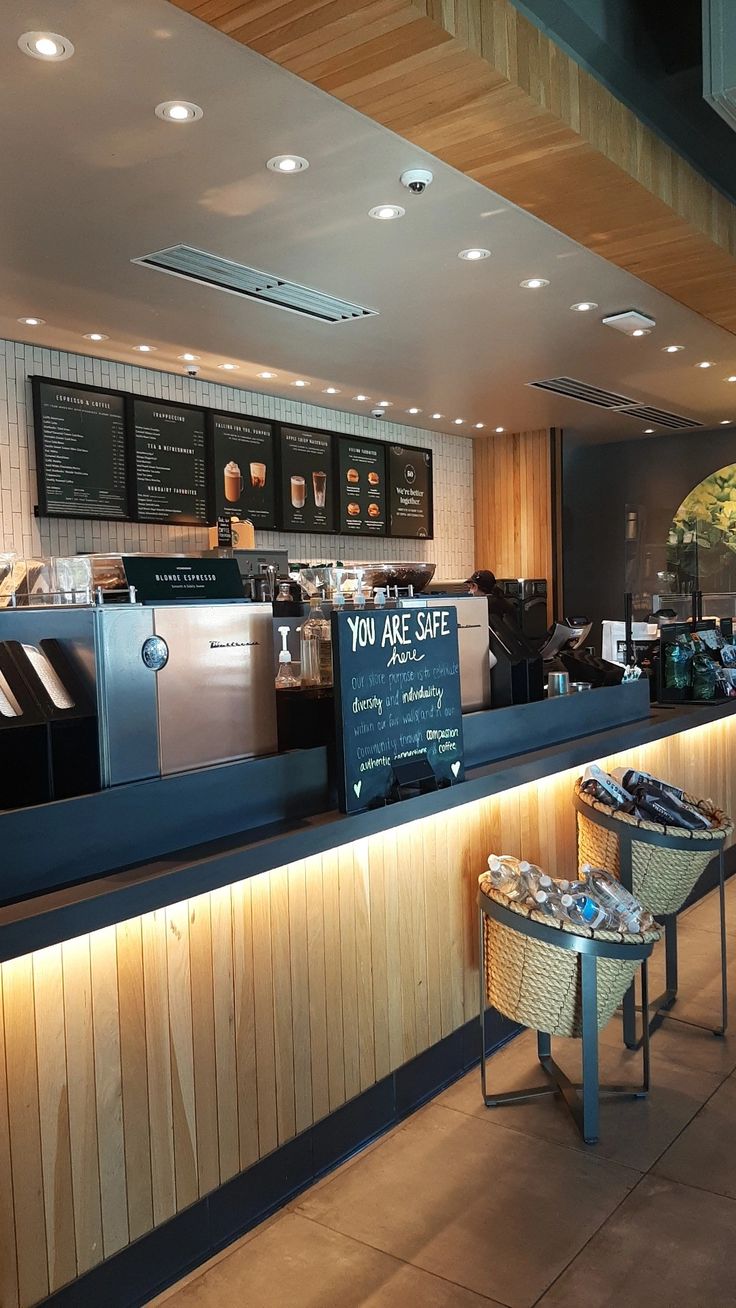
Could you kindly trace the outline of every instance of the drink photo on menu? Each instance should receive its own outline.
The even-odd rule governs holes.
[[[333,473],[332,438],[330,434],[283,426],[281,430],[281,513],[283,529],[323,532],[334,531],[333,489],[331,484]]]
[[[273,428],[268,422],[245,418],[235,414],[212,413],[209,418],[210,464],[214,481],[213,494],[217,517],[232,516],[242,519],[250,519],[255,527],[271,529],[275,526],[274,496],[275,492]]]

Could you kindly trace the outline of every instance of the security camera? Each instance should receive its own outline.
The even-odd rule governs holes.
[[[381,407],[376,407],[371,410],[371,416],[375,419],[383,419],[385,415],[385,410]]]
[[[401,184],[413,194],[420,196],[433,181],[433,175],[431,171],[421,168],[405,170],[400,177]]]
[[[186,367],[186,374],[189,378],[193,379],[197,377],[199,369],[196,365],[191,364]]]

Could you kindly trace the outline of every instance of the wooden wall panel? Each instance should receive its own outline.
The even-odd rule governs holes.
[[[576,861],[572,786],[578,768],[261,875],[256,878],[0,966],[0,1171],[0,1303],[3,1308],[30,1308],[48,1293],[220,1183],[477,1015],[476,885],[490,850],[527,856],[559,875],[573,873]],[[736,812],[736,720],[725,720],[599,762],[646,767]]]
[[[552,582],[555,576],[555,558],[553,534],[552,434],[546,429],[474,439],[473,445],[475,563],[478,568],[490,568],[499,577],[528,577],[547,578],[549,583],[548,615],[551,619],[555,607]]]

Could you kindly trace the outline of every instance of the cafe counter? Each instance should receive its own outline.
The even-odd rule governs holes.
[[[325,749],[305,750],[135,784],[0,816],[5,906],[0,911],[0,1167],[11,1182],[0,1188],[0,1304],[25,1308],[45,1300],[61,1305],[126,1304],[142,1300],[200,1262],[423,1101],[477,1059],[477,878],[491,850],[516,853],[560,875],[576,868],[573,780],[588,761],[645,768],[736,811],[736,705],[649,710],[644,685],[572,697],[568,708],[552,702],[465,717],[467,780],[456,785],[349,816],[334,810]],[[489,1012],[486,1041],[491,1048],[515,1033],[512,1024]]]

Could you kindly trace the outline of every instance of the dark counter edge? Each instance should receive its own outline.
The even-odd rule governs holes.
[[[716,706],[655,710],[648,718],[471,770],[464,782],[400,803],[349,816],[332,812],[315,817],[278,822],[235,836],[192,847],[81,883],[0,908],[0,962],[237,882],[284,865],[452,809],[605,757],[733,716],[736,712],[736,701]]]

